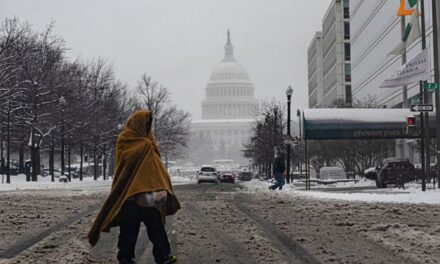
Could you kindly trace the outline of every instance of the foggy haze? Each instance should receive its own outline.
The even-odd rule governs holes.
[[[205,88],[212,69],[223,59],[227,28],[231,30],[231,35],[236,60],[246,68],[255,87],[255,96],[259,99],[275,97],[285,102],[285,91],[288,85],[292,85],[294,89],[292,109],[307,108],[307,47],[315,31],[320,30],[323,16],[330,2],[326,0],[303,1],[281,0],[269,1],[257,0],[191,0],[181,1],[163,0],[159,1],[147,0],[116,1],[102,0],[87,1],[45,0],[0,0],[0,18],[15,17],[33,24],[35,30],[42,30],[51,20],[55,21],[55,33],[65,39],[68,53],[72,60],[78,57],[85,60],[95,57],[103,57],[115,66],[116,76],[133,88],[140,79],[141,74],[145,72],[158,82],[172,90],[172,97],[179,107],[189,111],[193,114],[193,119],[199,119],[201,111],[200,101],[205,97]]]

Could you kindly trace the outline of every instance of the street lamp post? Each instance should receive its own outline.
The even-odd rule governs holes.
[[[278,109],[276,105],[273,109],[274,115],[274,127],[273,144],[273,153],[272,160],[277,154],[276,152],[277,150],[278,139],[277,134],[278,136],[277,129],[277,121]],[[270,173],[272,173],[273,169],[273,163],[271,169]]]
[[[275,148],[278,142],[278,136],[277,138],[278,132],[277,125],[278,119],[277,121],[278,113],[278,108],[275,106],[273,110],[274,114],[274,138],[273,136],[274,140],[274,146]]]
[[[286,91],[287,99],[287,136],[290,140],[291,136],[290,126],[291,124],[291,99],[293,92],[293,88],[290,86],[289,85]],[[287,179],[287,183],[290,183],[290,154],[291,150],[290,146],[290,142],[289,141],[287,145],[286,143],[287,153],[287,162],[286,166],[287,176],[286,174]]]
[[[301,121],[301,112],[298,108],[297,110],[297,114],[299,126],[299,130],[298,137],[299,137],[298,144],[298,149],[301,149],[302,132]],[[302,158],[301,156],[299,161],[300,171],[300,178],[302,175],[302,166],[303,166],[302,162]],[[300,153],[299,151],[298,153]]]
[[[61,119],[61,175],[64,175],[65,169],[65,159],[64,153],[65,155],[64,137],[64,115]],[[59,99],[59,102],[61,106],[62,107],[61,112],[64,112],[64,108],[66,104],[66,101],[64,97],[62,95]],[[70,182],[70,178],[69,176],[69,180]]]

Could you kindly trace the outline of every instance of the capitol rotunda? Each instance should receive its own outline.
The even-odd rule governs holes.
[[[242,155],[243,144],[251,138],[251,131],[259,105],[258,101],[254,96],[254,87],[245,68],[238,63],[234,57],[232,44],[229,29],[227,35],[227,42],[225,48],[225,56],[222,62],[218,66],[213,69],[208,83],[205,89],[206,98],[202,100],[202,119],[192,122],[193,141],[198,142],[202,142],[207,145],[207,149],[201,150],[203,159],[199,161],[200,163],[213,161],[211,159],[232,159],[238,163],[243,163],[244,159]],[[203,154],[206,151],[212,152]]]

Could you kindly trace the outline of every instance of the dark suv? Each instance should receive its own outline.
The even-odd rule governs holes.
[[[250,171],[240,171],[238,177],[239,180],[242,181],[248,181],[252,180],[252,172]]]
[[[414,165],[410,163],[409,159],[390,158],[384,160],[383,165],[380,169],[377,175],[376,182],[376,186],[379,188],[386,188],[388,184],[394,184],[403,187],[404,183],[412,181],[416,179],[416,173]]]

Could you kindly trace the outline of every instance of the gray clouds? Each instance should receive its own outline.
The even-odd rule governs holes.
[[[0,0],[0,18],[17,16],[22,21],[31,22],[36,30],[40,30],[53,19],[55,23],[55,33],[65,39],[69,48],[68,55],[73,59],[79,56],[83,59],[100,56],[112,63],[119,78],[134,87],[144,71],[170,89],[173,97],[180,107],[193,113],[195,119],[199,119],[201,110],[200,101],[204,96],[204,90],[211,71],[223,59],[227,28],[231,30],[232,42],[235,48],[235,57],[248,71],[256,90],[256,98],[274,97],[284,101],[286,88],[290,84],[294,87],[293,108],[305,108],[307,104],[307,47],[315,31],[320,30],[322,18],[331,0],[311,0],[307,1],[287,0],[124,0]]]

